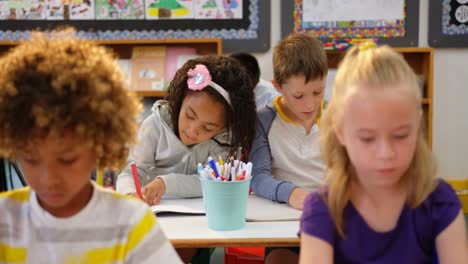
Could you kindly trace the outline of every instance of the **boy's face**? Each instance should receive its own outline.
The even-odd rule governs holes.
[[[53,215],[59,217],[66,217],[74,215],[82,209],[91,198],[92,190],[92,186],[90,182],[90,178],[96,164],[96,156],[94,151],[90,146],[68,132],[62,137],[48,136],[43,140],[26,151],[19,152],[17,156],[24,174],[26,181],[37,194],[39,204],[47,211]]]
[[[198,93],[189,94],[184,98],[180,112],[178,122],[178,130],[180,139],[184,145],[191,145],[203,142],[213,137],[223,129],[225,125],[225,110],[223,104],[220,103],[214,100],[205,92],[196,92]]]
[[[275,82],[273,83],[278,92],[280,92],[283,96],[283,100],[282,102],[289,118],[298,123],[301,124],[313,122],[319,112],[324,95],[326,77],[308,81],[310,82],[305,83],[305,76],[301,75],[293,76],[288,79],[280,86]]]
[[[408,94],[408,88],[401,87],[377,87],[363,88],[351,97],[345,106],[342,125],[335,130],[339,141],[344,145],[357,174],[359,183],[365,187],[371,188],[388,187],[397,187],[401,178],[409,167],[414,155],[417,141],[421,113],[416,98]]]

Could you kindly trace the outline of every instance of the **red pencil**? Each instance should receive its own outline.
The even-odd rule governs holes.
[[[143,200],[143,196],[141,192],[141,189],[138,177],[137,170],[135,162],[131,162],[131,165],[132,173],[137,193],[141,200],[142,198]]]

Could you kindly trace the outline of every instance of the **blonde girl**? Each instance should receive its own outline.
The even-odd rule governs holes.
[[[416,76],[402,56],[387,46],[379,47],[366,45],[352,48],[347,54],[339,68],[332,97],[321,124],[321,145],[326,166],[326,185],[318,192],[311,194],[306,200],[301,221],[301,263],[432,263],[438,254],[441,263],[468,263],[468,246],[465,225],[460,203],[453,189],[444,181],[435,177],[435,167],[420,124],[422,119],[421,102],[422,97]]]

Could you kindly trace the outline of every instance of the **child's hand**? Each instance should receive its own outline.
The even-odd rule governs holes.
[[[303,210],[304,201],[310,192],[307,191],[301,188],[295,188],[291,193],[288,203],[294,208],[301,210]]]
[[[165,185],[164,181],[160,178],[157,178],[151,182],[144,187],[142,191],[143,196],[146,203],[151,206],[152,205],[158,205],[162,197],[165,192]]]

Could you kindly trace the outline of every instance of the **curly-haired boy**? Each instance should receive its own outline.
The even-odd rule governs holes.
[[[153,214],[144,203],[101,188],[92,183],[90,177],[94,168],[117,168],[125,162],[130,144],[134,141],[137,126],[136,122],[140,107],[138,100],[125,87],[122,74],[109,52],[89,41],[76,39],[72,33],[56,32],[49,35],[35,33],[32,40],[21,43],[0,59],[0,156],[18,160],[29,187],[0,194],[0,206],[2,210],[0,226],[3,231],[0,237],[0,263],[14,262],[31,263],[39,260],[43,263],[96,263],[100,261],[108,263],[180,263],[179,258],[161,230]]]

